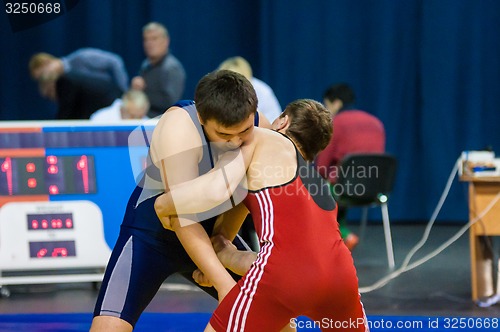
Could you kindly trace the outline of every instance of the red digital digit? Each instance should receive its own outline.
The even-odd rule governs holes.
[[[44,219],[43,219],[41,223],[41,225],[43,229],[47,229],[48,227],[48,221]]]
[[[6,173],[7,181],[8,194],[11,195],[13,194],[12,172],[12,162],[10,157],[6,157],[3,163],[1,164],[0,169],[2,172]]]
[[[87,155],[82,155],[77,163],[77,169],[81,171],[82,173],[82,178],[84,189],[84,193],[89,193],[89,183],[88,164]]]
[[[33,229],[38,229],[39,225],[38,221],[36,220],[32,220],[31,223]]]

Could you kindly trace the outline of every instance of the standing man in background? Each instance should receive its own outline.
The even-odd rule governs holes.
[[[332,113],[333,119],[333,134],[329,144],[323,151],[319,153],[316,159],[316,166],[320,174],[328,180],[332,186],[336,183],[338,172],[337,168],[344,157],[349,154],[356,153],[383,153],[385,150],[385,131],[383,123],[376,117],[362,110],[354,109],[355,98],[355,94],[351,87],[344,83],[339,83],[328,88],[323,94],[324,104],[328,110]],[[337,219],[339,223],[342,236],[347,247],[351,250],[358,244],[359,238],[345,226],[347,211],[345,207],[339,206]]]
[[[101,108],[108,106],[128,88],[128,76],[122,58],[117,54],[93,48],[82,48],[64,57],[59,58],[47,53],[36,53],[30,58],[29,67],[30,75],[38,84],[40,94],[44,97],[55,102],[58,106],[56,119],[88,119],[92,113]]]
[[[141,90],[145,92],[150,102],[150,109],[147,115],[152,118],[161,114],[182,97],[184,91],[186,75],[183,66],[177,58],[169,52],[170,39],[168,31],[164,25],[156,22],[152,22],[143,27],[143,45],[146,58],[143,62],[140,69],[140,74],[132,79],[131,84],[131,89]]]
[[[66,56],[59,58],[47,53],[36,53],[31,57],[29,65],[30,73],[33,79],[37,81],[45,77],[58,78],[64,74],[73,73],[78,73],[90,78],[94,78],[114,84],[122,92],[127,91],[129,78],[122,58],[117,54],[94,48],[81,48]]]

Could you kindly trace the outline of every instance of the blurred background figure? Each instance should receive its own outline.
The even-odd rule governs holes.
[[[90,120],[98,122],[118,122],[122,120],[126,120],[133,119],[137,120],[144,119],[148,119],[147,115],[146,115],[149,109],[149,102],[147,97],[144,92],[137,90],[128,90],[121,98],[117,99],[109,106],[101,109],[97,111],[90,116]]]
[[[112,53],[96,49],[85,48],[74,52],[66,57],[59,58],[47,53],[36,53],[30,58],[29,67],[31,77],[38,82],[39,91],[42,96],[56,103],[58,107],[55,119],[89,119],[90,115],[99,109],[108,106],[123,93],[123,88],[126,88],[128,77],[121,57]]]
[[[182,97],[184,91],[186,76],[184,68],[180,61],[169,51],[170,39],[168,31],[164,25],[156,22],[152,22],[143,27],[143,46],[146,57],[141,66],[139,76],[134,77],[131,82],[131,88],[137,90],[141,90],[145,92],[150,102],[150,108],[147,116],[152,118],[162,114],[168,108]]]
[[[55,118],[60,120],[67,119],[89,119],[92,113],[99,109],[110,105],[117,98],[121,95],[121,90],[115,85],[106,80],[100,79],[79,73],[74,72],[61,75],[61,76],[42,75],[39,80],[39,88],[41,95],[57,104],[57,112]]]
[[[318,154],[315,162],[319,172],[324,177],[330,182],[333,195],[333,186],[336,182],[339,171],[337,167],[346,155],[354,153],[381,153],[385,151],[385,129],[383,123],[376,117],[362,110],[356,109],[354,106],[356,99],[353,89],[346,83],[341,83],[330,86],[324,93],[323,98],[324,104],[328,110],[332,113],[333,134],[329,144],[323,151]],[[339,222],[343,240],[351,251],[359,242],[359,238],[346,227],[346,208],[339,206],[337,218]]]
[[[253,76],[252,68],[247,60],[240,56],[235,56],[227,59],[220,64],[218,70],[222,69],[231,70],[241,74],[247,78],[252,84],[256,92],[258,100],[258,110],[265,115],[265,116],[271,123],[281,114],[282,110],[280,105],[271,87],[261,80]]]
[[[47,53],[36,53],[31,58],[29,66],[31,77],[38,82],[42,76],[53,76],[58,77],[64,74],[76,72],[87,76],[92,77],[113,83],[123,92],[127,91],[129,79],[123,60],[120,55],[94,48],[82,48],[64,57],[59,58]]]

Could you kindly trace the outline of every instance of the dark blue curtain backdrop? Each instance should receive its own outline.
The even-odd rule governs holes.
[[[143,58],[141,35],[141,27],[152,19],[164,23],[171,30],[171,50],[185,65],[188,77],[185,97],[191,99],[197,80],[229,56],[242,55],[252,63],[255,75],[271,85],[283,106],[296,98],[312,98],[320,100],[323,91],[330,83],[345,81],[353,86],[358,96],[358,106],[380,117],[385,124],[387,132],[387,149],[399,159],[399,170],[396,187],[391,199],[390,212],[393,221],[419,221],[428,220],[438,201],[454,163],[462,150],[482,149],[488,145],[500,152],[500,0],[239,0],[185,1],[159,0],[74,0],[66,2],[67,13],[36,27],[19,30],[2,10],[0,17],[0,120],[50,119],[54,113],[54,105],[40,98],[35,84],[30,80],[26,64],[34,52],[44,51],[60,56],[82,47],[96,47],[122,54],[131,78],[135,75]],[[438,220],[442,222],[468,220],[466,186],[456,179]],[[380,219],[380,212],[374,209],[371,213],[371,219]]]

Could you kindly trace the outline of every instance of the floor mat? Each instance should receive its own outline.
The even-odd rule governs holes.
[[[437,332],[461,330],[466,331],[499,331],[499,318],[473,317],[430,317],[408,316],[368,316],[368,324],[372,332],[401,331],[427,331]],[[22,314],[0,315],[0,332],[85,332],[89,330],[90,324],[92,318],[91,314],[76,313],[74,314]],[[144,313],[137,324],[134,332],[184,332],[203,331],[210,317],[211,313]],[[360,322],[336,322],[325,319],[315,322],[304,317],[300,317],[291,322],[299,331],[320,331],[320,328],[333,327],[343,330],[349,326],[355,325]]]

